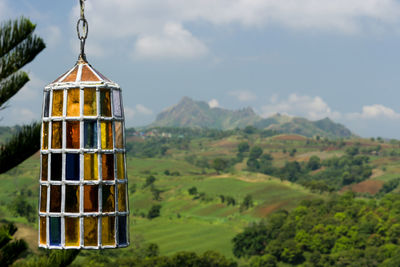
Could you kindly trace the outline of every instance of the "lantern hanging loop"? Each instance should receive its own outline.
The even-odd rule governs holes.
[[[88,23],[85,17],[84,10],[85,12],[85,1],[87,0],[80,0],[80,18],[77,23],[77,30],[78,38],[80,41],[80,54],[79,58],[80,58],[86,61],[85,49],[85,45],[88,34],[89,28]],[[82,35],[81,33],[82,31]]]

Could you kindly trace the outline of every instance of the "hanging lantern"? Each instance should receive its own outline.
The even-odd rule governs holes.
[[[44,89],[44,98],[42,122],[40,191],[39,208],[39,247],[50,248],[88,248],[92,249],[125,247],[129,245],[128,218],[129,214],[125,154],[124,118],[121,91],[120,87],[92,67],[86,60],[84,48],[88,30],[88,25],[84,15],[84,0],[80,0],[81,4],[81,18],[78,22],[78,35],[81,42],[81,53],[75,66]],[[79,32],[79,27],[83,27],[83,36]]]

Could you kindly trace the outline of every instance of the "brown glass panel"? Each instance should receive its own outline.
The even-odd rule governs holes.
[[[84,91],[84,116],[97,116],[97,109],[96,92],[96,88],[85,88]]]
[[[49,123],[47,122],[43,122],[43,131],[42,148],[43,150],[47,150],[48,148],[48,137]]]
[[[124,154],[122,153],[118,153],[116,154],[117,160],[117,176],[119,180],[125,179],[125,169]]]
[[[102,188],[102,211],[105,212],[115,212],[115,186],[113,185],[103,185]]]
[[[72,89],[68,89],[67,104],[67,116],[71,116],[76,117],[80,116],[80,89],[78,88],[70,88]]]
[[[115,143],[116,148],[123,148],[123,127],[122,122],[115,122],[115,139],[116,145]]]
[[[65,194],[65,212],[78,213],[79,213],[79,207],[80,193],[80,189],[78,185],[66,185]]]
[[[48,179],[48,154],[42,154],[42,158],[41,175],[41,180],[43,181],[47,181]]]
[[[101,89],[100,92],[100,100],[101,112],[101,116],[107,117],[111,117],[111,105],[110,90],[108,89]]]
[[[50,212],[61,212],[61,186],[59,185],[51,185],[50,188],[51,192],[50,193]]]
[[[62,147],[62,122],[60,121],[53,121],[52,124],[52,148],[55,149],[61,149]]]
[[[63,80],[61,81],[64,82],[75,82],[77,77],[78,67],[77,65],[72,72]]]
[[[102,245],[105,246],[114,246],[115,244],[115,217],[113,216],[109,216],[105,217],[102,217]]]
[[[98,180],[98,155],[96,154],[84,154],[84,180]]]
[[[46,231],[47,233],[46,224],[47,226],[46,221],[46,217],[40,217],[40,241],[39,241],[41,245],[46,245]]]
[[[84,212],[98,212],[98,185],[85,185],[84,188]]]
[[[79,149],[80,147],[80,122],[78,121],[67,121],[66,126],[66,134],[67,148],[75,149]]]
[[[81,81],[100,81],[100,80],[87,65],[83,65],[82,70],[82,72]]]
[[[54,90],[53,93],[52,113],[52,116],[56,116],[60,117],[63,116],[63,106],[64,90]]]
[[[80,237],[79,218],[69,217],[65,217],[65,245],[68,246],[79,246],[80,244]]]
[[[126,184],[118,184],[118,210],[121,212],[123,212],[127,210],[127,206],[126,201],[127,203],[126,194]]]
[[[40,206],[40,212],[46,212],[47,208],[47,191],[48,187],[44,185],[42,185],[41,188]]]
[[[108,121],[102,121],[101,124],[101,148],[104,149],[113,149],[112,127],[112,123]]]
[[[97,217],[85,217],[84,220],[84,245],[87,246],[97,246],[98,244],[98,222]]]
[[[113,180],[114,178],[114,155],[112,154],[102,154],[102,179],[105,180]]]

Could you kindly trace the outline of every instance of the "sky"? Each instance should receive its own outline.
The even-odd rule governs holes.
[[[159,112],[177,103],[184,96],[208,102],[211,107],[238,109],[250,106],[261,116],[267,117],[277,112],[294,116],[300,116],[315,120],[327,117],[346,126],[356,134],[365,137],[400,138],[400,1],[390,0],[112,0],[86,0],[86,17],[89,23],[89,33],[86,49],[87,60],[97,69],[122,87],[127,126],[141,126],[151,123]],[[0,111],[0,125],[11,125],[27,123],[40,119],[43,87],[73,66],[77,60],[79,43],[76,34],[76,22],[79,17],[79,1],[23,0],[0,0],[0,21],[17,18],[23,15],[37,24],[36,34],[45,40],[48,47],[23,69],[29,73],[31,80],[17,95],[10,100],[5,110]]]

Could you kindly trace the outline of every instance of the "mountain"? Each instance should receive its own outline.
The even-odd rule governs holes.
[[[296,117],[291,117],[286,115],[276,114],[267,118],[263,118],[256,114],[251,107],[238,110],[231,110],[220,108],[210,108],[207,102],[199,101],[195,101],[187,97],[183,97],[179,103],[173,106],[168,108],[157,115],[156,120],[147,127],[189,127],[193,128],[198,127],[221,129],[227,130],[237,128],[243,128],[250,125],[260,129],[272,129],[284,133],[298,134],[310,137],[317,135],[324,137],[334,138],[343,137],[345,138],[353,136],[351,131],[341,124],[334,122],[328,118],[315,121],[311,121],[304,118]]]

